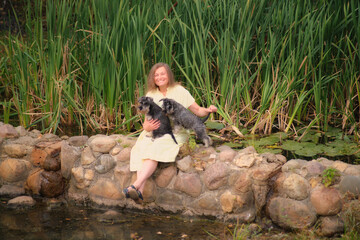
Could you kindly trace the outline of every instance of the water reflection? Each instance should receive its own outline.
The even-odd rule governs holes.
[[[146,214],[142,212],[125,209],[98,209],[81,206],[65,205],[50,207],[47,204],[38,202],[35,207],[27,209],[11,209],[6,206],[6,200],[2,200],[0,208],[0,227],[1,239],[91,239],[199,239],[214,239],[211,234],[219,239],[226,239],[229,232],[225,224],[218,222],[202,219],[187,219],[172,215],[154,214]]]

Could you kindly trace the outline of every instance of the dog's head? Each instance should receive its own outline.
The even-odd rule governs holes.
[[[162,107],[163,111],[166,115],[170,115],[174,114],[174,113],[176,110],[176,102],[174,100],[166,98],[159,100],[164,102],[163,103]]]
[[[144,113],[142,114],[146,114],[149,113],[151,105],[153,102],[153,98],[144,96],[143,96],[139,98],[138,101],[139,104],[138,107],[139,112]]]

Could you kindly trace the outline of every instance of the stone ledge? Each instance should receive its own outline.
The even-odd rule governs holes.
[[[68,200],[82,203],[91,202],[98,205],[168,211],[190,215],[214,216],[227,221],[252,222],[266,217],[285,229],[297,229],[313,227],[317,221],[321,222],[320,234],[328,236],[343,231],[343,219],[334,219],[334,216],[343,216],[343,205],[350,201],[359,201],[360,191],[360,166],[322,158],[309,161],[294,159],[287,160],[284,156],[268,153],[259,155],[252,146],[238,151],[226,146],[212,147],[207,148],[200,146],[188,154],[182,153],[175,163],[161,164],[146,184],[144,195],[144,203],[140,205],[124,197],[122,189],[136,180],[136,174],[129,171],[130,150],[137,139],[119,135],[76,136],[69,138],[62,138],[49,134],[42,135],[36,130],[27,132],[20,128],[0,124],[0,130],[4,129],[0,136],[4,136],[0,144],[0,195],[21,195],[25,192],[30,195],[39,195],[46,197],[66,196]],[[337,169],[340,174],[335,184],[329,187],[323,185],[321,177],[323,170],[330,167]]]

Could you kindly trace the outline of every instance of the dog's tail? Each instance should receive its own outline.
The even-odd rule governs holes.
[[[173,139],[176,144],[178,144],[178,143],[173,133],[171,133],[173,132],[169,133]]]
[[[200,118],[202,122],[202,123],[206,123],[204,122],[209,118],[210,114],[210,112],[206,117],[202,118]]]

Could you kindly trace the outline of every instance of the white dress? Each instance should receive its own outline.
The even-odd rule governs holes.
[[[178,144],[175,143],[170,134],[166,134],[160,138],[154,139],[148,136],[148,132],[144,130],[139,136],[134,146],[131,151],[130,160],[130,171],[137,171],[141,170],[142,164],[144,160],[148,159],[155,160],[159,162],[174,162],[179,151],[181,145],[188,140],[188,132],[185,130],[181,131],[178,133],[174,134]],[[155,103],[162,107],[162,102],[159,101],[164,98],[168,98],[173,99],[181,104],[186,108],[187,108],[196,101],[187,90],[183,87],[179,85],[175,85],[174,87],[168,88],[165,97],[158,89],[155,91],[149,92],[145,95],[153,98]]]

